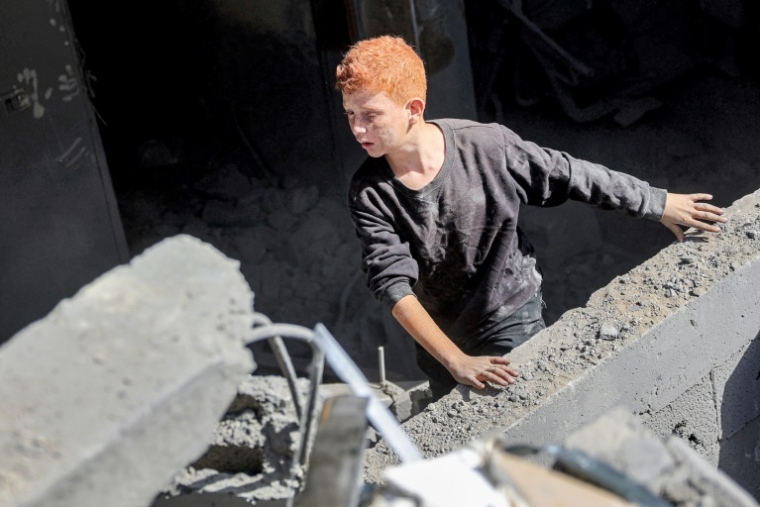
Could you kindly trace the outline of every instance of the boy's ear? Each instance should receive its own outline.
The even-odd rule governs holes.
[[[416,98],[416,97],[407,102],[406,108],[409,112],[409,121],[410,125],[414,124],[421,121],[424,111],[425,107],[425,103],[420,98]]]

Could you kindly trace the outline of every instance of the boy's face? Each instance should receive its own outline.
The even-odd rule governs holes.
[[[388,154],[392,154],[404,146],[405,138],[410,126],[410,109],[394,102],[383,92],[373,93],[363,90],[343,95],[343,104],[352,132],[358,141],[370,156],[377,158]]]

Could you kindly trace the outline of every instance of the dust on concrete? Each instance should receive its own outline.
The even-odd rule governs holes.
[[[760,255],[760,190],[739,200],[725,211],[730,221],[721,227],[723,233],[715,235],[690,231],[684,243],[675,243],[628,273],[614,278],[610,284],[594,293],[585,306],[565,313],[558,321],[509,355],[521,375],[517,383],[506,388],[494,387],[481,391],[461,386],[405,423],[403,427],[427,458],[434,457],[464,446],[471,440],[485,434],[509,427],[583,373],[613,355],[615,351],[636,341],[672,313],[710,289],[716,283]],[[399,460],[383,441],[368,451],[365,458],[365,479],[371,482],[381,482],[383,469]]]
[[[721,507],[756,507],[758,502],[723,473],[712,466],[675,434],[661,439],[645,429],[639,420],[626,409],[619,407],[570,435],[564,442],[565,447],[579,450],[609,465],[678,507],[706,506]]]
[[[194,463],[176,475],[167,491],[161,498],[195,494],[229,494],[252,502],[284,499],[291,497],[300,486],[304,472],[298,467],[290,469],[300,436],[299,426],[291,394],[286,379],[275,376],[255,376],[251,375],[240,385],[237,396],[218,425],[207,452]],[[308,380],[299,377],[297,383],[301,400],[305,400],[309,384]]]

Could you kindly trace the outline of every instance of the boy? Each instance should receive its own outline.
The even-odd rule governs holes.
[[[428,376],[435,400],[449,392],[459,382],[483,389],[485,380],[507,386],[519,375],[502,356],[545,327],[541,315],[540,275],[532,246],[517,225],[520,203],[550,207],[574,198],[607,209],[620,209],[635,217],[661,221],[681,241],[685,240],[681,225],[718,233],[720,228],[707,222],[726,222],[722,209],[699,201],[712,199],[708,194],[670,194],[633,177],[523,140],[504,126],[460,120],[425,121],[426,79],[423,62],[401,38],[383,36],[354,44],[337,69],[337,83],[352,132],[369,156],[351,180],[349,206],[363,252],[363,265],[369,287],[415,340],[418,364]]]

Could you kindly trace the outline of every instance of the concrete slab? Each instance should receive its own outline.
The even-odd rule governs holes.
[[[722,402],[719,415],[720,427],[719,435],[721,439],[729,438],[741,430],[746,424],[760,416],[760,341],[756,337],[748,346],[732,357],[726,362],[713,370],[716,398]]]
[[[670,404],[648,417],[643,418],[644,423],[648,428],[661,437],[673,435],[683,440],[696,451],[709,463],[717,467],[719,450],[718,443],[718,414],[711,376],[707,375],[697,384],[688,390]]]
[[[0,349],[0,504],[6,506],[87,507],[147,505],[174,473],[204,452],[218,420],[235,396],[238,383],[256,366],[242,341],[252,324],[252,293],[235,263],[210,246],[188,236],[179,236],[160,243],[132,261],[130,265],[118,267],[81,289],[72,299],[62,301],[46,318],[26,327]]]
[[[600,460],[653,491],[657,492],[662,477],[674,471],[675,462],[660,439],[642,426],[638,419],[623,408],[618,407],[590,424],[571,434],[564,442],[565,447],[580,450]]]
[[[690,447],[688,442],[676,436],[658,437],[642,425],[640,419],[621,407],[617,407],[597,420],[570,435],[563,444],[567,447],[577,449],[611,466],[673,505],[682,506],[747,507],[757,507],[757,502],[730,478],[710,464]]]
[[[688,477],[688,485],[705,495],[710,497],[713,501],[712,505],[728,507],[757,507],[758,503],[749,493],[753,493],[756,497],[758,492],[751,489],[746,490],[732,478],[727,475],[726,470],[717,470],[703,459],[682,439],[675,437],[671,437],[666,442],[667,447],[671,454],[676,460],[682,476]],[[697,505],[711,505],[706,502]]]

